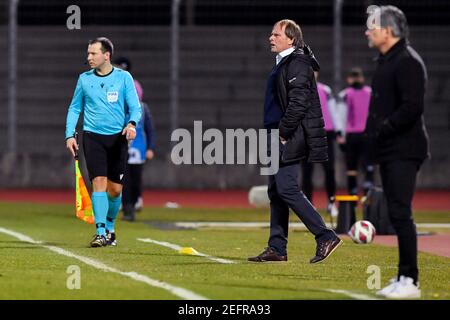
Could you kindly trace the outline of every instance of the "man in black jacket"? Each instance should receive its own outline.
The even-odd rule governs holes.
[[[287,261],[287,247],[289,212],[289,207],[293,210],[315,237],[317,244],[316,254],[309,263],[318,263],[327,258],[342,242],[336,235],[333,230],[327,228],[322,218],[300,190],[298,183],[299,161],[305,159],[311,162],[322,162],[327,161],[327,144],[323,118],[314,75],[314,70],[320,69],[317,61],[308,46],[304,45],[300,27],[294,21],[285,19],[280,21],[275,24],[269,39],[272,52],[277,53],[276,64],[273,68],[268,80],[265,98],[264,113],[264,122],[265,128],[270,130],[279,129],[280,150],[269,150],[280,154],[280,168],[276,174],[269,176],[268,194],[270,199],[271,214],[270,235],[267,248],[260,255],[247,259],[254,262],[279,261]]]
[[[417,236],[411,207],[415,186],[416,175],[423,161],[429,156],[428,145],[428,139],[423,119],[424,105],[424,97],[427,75],[425,66],[420,56],[408,45],[408,27],[405,15],[398,8],[391,6],[382,6],[373,11],[368,19],[368,29],[366,33],[370,47],[376,48],[380,53],[377,63],[377,67],[372,82],[372,94],[366,128],[366,133],[369,139],[372,159],[380,164],[380,170],[384,192],[387,198],[389,214],[393,226],[397,234],[399,246],[399,268],[397,278],[391,280],[391,284],[381,290],[377,294],[390,298],[420,298],[418,279],[417,252]]]

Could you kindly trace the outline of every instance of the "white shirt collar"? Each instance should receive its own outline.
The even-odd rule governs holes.
[[[281,60],[285,57],[291,54],[295,49],[294,47],[289,47],[291,48],[286,49],[283,51],[277,54],[276,59],[276,64],[278,65]]]

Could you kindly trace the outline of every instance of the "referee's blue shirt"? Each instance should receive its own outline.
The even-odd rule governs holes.
[[[141,117],[141,108],[132,76],[129,72],[113,67],[113,70],[108,74],[104,76],[98,75],[94,69],[83,73],[79,77],[71,103],[68,110],[65,135],[66,139],[73,136],[81,112],[84,112],[84,117],[83,130],[105,135],[111,135],[120,133],[129,121],[133,121],[137,124]]]

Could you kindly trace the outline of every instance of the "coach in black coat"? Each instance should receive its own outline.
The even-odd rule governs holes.
[[[419,54],[408,45],[408,26],[403,12],[394,6],[383,6],[373,12],[368,21],[368,28],[366,32],[369,42],[369,46],[378,49],[380,54],[377,60],[377,65],[372,84],[372,95],[366,129],[366,133],[370,143],[370,149],[372,157],[380,166],[380,170],[384,192],[387,200],[390,220],[397,234],[399,247],[399,268],[397,278],[389,285],[377,293],[388,298],[419,298],[421,294],[418,282],[417,247],[417,236],[412,214],[412,201],[415,189],[415,184],[417,173],[422,163],[428,156],[428,140],[423,118],[424,106],[424,98],[427,75],[425,66]],[[378,24],[369,24],[370,21],[379,21]]]
[[[298,48],[280,62],[279,72],[277,74],[276,93],[283,115],[278,125],[279,133],[280,137],[288,142],[284,145],[282,157],[282,163],[287,163],[305,159],[309,162],[323,162],[328,161],[327,144],[327,140],[317,86],[314,75],[314,71],[319,71],[319,65],[310,48],[306,45],[302,48]]]
[[[413,160],[422,161],[429,156],[428,145],[428,139],[423,117],[425,88],[427,75],[423,61],[416,51],[407,44],[407,40],[403,37],[385,53],[380,55],[377,59],[377,68],[372,81],[372,93],[370,105],[370,110],[367,121],[366,130],[372,144],[372,159],[380,163],[395,160]]]
[[[281,165],[278,171],[269,177],[268,192],[270,200],[271,219],[270,224],[270,235],[267,248],[258,256],[250,257],[249,262],[287,261],[287,248],[289,209],[293,210],[315,237],[317,243],[316,254],[309,262],[314,263],[320,262],[327,258],[342,242],[331,229],[327,228],[320,215],[300,190],[298,183],[299,161],[305,159],[315,162],[322,162],[327,160],[327,143],[322,114],[313,70],[319,68],[317,61],[309,48],[304,45],[300,28],[293,20],[281,20],[275,24],[270,37],[271,51],[277,53],[276,60],[268,79],[264,107],[264,124],[266,129],[279,129],[280,150],[270,150],[280,154]]]

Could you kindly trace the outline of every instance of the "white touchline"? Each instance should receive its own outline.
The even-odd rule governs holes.
[[[354,293],[350,291],[344,290],[340,290],[328,289],[324,291],[326,291],[335,293],[339,293],[345,295],[346,295],[354,299],[361,300],[381,300],[364,294],[362,294]]]
[[[416,227],[421,228],[450,228],[450,223],[416,223]]]
[[[266,228],[270,227],[270,222],[176,222],[173,224],[177,227],[186,228],[195,228],[193,229],[200,228]],[[293,222],[289,224],[289,228],[306,228],[305,224],[298,222]],[[327,227],[331,227],[331,224],[327,223],[326,224]]]
[[[182,250],[180,249],[184,248],[178,245],[166,242],[159,241],[147,238],[137,238],[138,241],[147,242],[147,243],[151,243],[167,247],[177,251]],[[197,256],[200,256],[216,262],[227,264],[232,264],[236,262],[229,260],[215,257],[198,252]]]
[[[189,228],[251,228],[266,228],[270,227],[270,222],[175,222],[174,224],[176,227]],[[450,228],[450,223],[417,223],[415,227],[422,228]],[[297,222],[293,222],[289,224],[290,229],[291,228],[307,229],[303,223]],[[328,228],[333,226],[329,223],[325,223]]]
[[[45,245],[42,241],[38,241],[18,232],[0,227],[0,232],[16,238],[22,241],[38,245],[57,253],[69,257],[74,258],[88,265],[103,271],[115,273],[131,278],[131,279],[145,283],[151,286],[164,289],[181,298],[189,300],[209,300],[205,297],[183,288],[174,286],[169,284],[132,271],[130,272],[124,272],[114,268],[110,267],[103,263],[90,258],[78,255],[64,249],[55,246]]]

